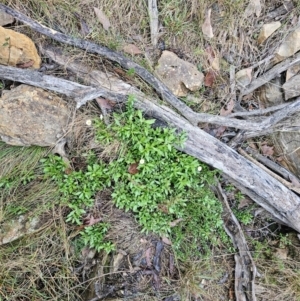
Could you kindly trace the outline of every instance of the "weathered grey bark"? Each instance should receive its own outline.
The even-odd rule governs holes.
[[[228,203],[227,198],[222,189],[222,188],[219,182],[216,189],[219,199],[223,205],[223,212],[222,217],[224,221],[224,229],[231,239],[235,248],[239,251],[234,255],[236,265],[235,266],[235,291],[236,301],[256,301],[255,291],[255,287],[256,267],[248,247],[247,242],[244,235],[240,224],[237,219],[234,215]]]
[[[182,150],[188,154],[193,156],[215,168],[220,170],[234,182],[241,190],[283,223],[291,227],[300,232],[300,198],[285,186],[222,142],[203,131],[198,127],[194,126],[187,121],[168,107],[162,106],[148,100],[138,94],[135,106],[144,111],[149,115],[165,122],[171,126],[187,133],[187,140]],[[127,96],[110,92],[102,88],[93,88],[50,76],[43,75],[35,71],[21,69],[10,67],[0,66],[0,73],[2,77],[8,78],[32,85],[58,92],[63,93],[66,86],[65,94],[72,97],[77,96],[77,91],[82,95],[87,91],[91,91],[95,94],[119,101],[124,101]],[[9,76],[4,73],[9,69]],[[55,83],[51,86],[51,80]]]
[[[276,65],[271,69],[269,70],[259,77],[253,80],[252,81],[248,86],[241,90],[241,92],[240,97],[241,97],[248,94],[252,92],[258,88],[271,81],[271,80],[285,71],[289,68],[297,64],[299,64],[300,60],[300,54],[296,54],[295,57],[290,58]]]
[[[300,232],[300,198],[286,187],[261,169],[215,138],[198,128],[188,123],[168,108],[144,101],[138,101],[137,107],[148,112],[154,117],[167,122],[170,126],[175,127],[187,133],[188,137],[182,150],[186,153],[195,157],[221,171],[230,178],[239,189],[268,211],[275,217],[283,223]]]
[[[73,82],[52,76],[44,75],[43,73],[26,69],[21,69],[13,67],[0,65],[0,78],[6,79],[19,82],[49,90],[60,93],[73,98],[77,103],[77,109],[84,104],[89,100],[95,99],[97,97],[102,97],[107,98],[113,100],[117,102],[123,102],[128,98],[124,95],[112,92],[107,89],[101,87],[93,88],[95,87],[86,86]]]

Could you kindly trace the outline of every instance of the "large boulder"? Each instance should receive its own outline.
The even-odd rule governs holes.
[[[0,99],[0,138],[5,142],[12,145],[25,146],[35,145],[44,146],[54,146],[60,138],[64,137],[65,135],[70,113],[65,102],[59,97],[52,93],[46,91],[42,89],[22,84],[14,89],[6,91],[4,90]]]

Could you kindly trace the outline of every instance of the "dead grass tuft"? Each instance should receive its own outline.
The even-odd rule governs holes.
[[[284,260],[276,259],[267,260],[258,260],[257,264],[258,270],[261,274],[261,278],[257,278],[256,291],[257,299],[258,301],[279,300],[295,301],[299,301],[300,291],[300,263],[291,259]]]
[[[37,215],[43,211],[49,204],[53,204],[56,200],[57,195],[55,187],[48,181],[42,182],[42,168],[38,161],[50,151],[48,149],[39,147],[19,147],[6,145],[5,143],[0,143],[0,158],[1,162],[0,179],[1,186],[0,203],[0,222],[8,221],[11,217],[12,218],[17,214],[22,214],[30,211],[31,216]]]
[[[68,144],[68,148],[71,154],[75,156],[78,156],[91,150],[96,150],[100,148],[100,145],[96,142],[95,133],[95,129],[88,123],[93,121],[94,119],[99,118],[100,114],[99,109],[92,103],[87,103],[87,105],[76,111],[74,109],[73,111],[71,120],[69,124],[68,133],[69,138],[67,144]]]
[[[208,301],[225,300],[229,299],[228,291],[229,291],[232,285],[232,268],[229,264],[231,255],[220,257],[212,254],[211,258],[204,258],[204,259],[187,262],[181,266],[179,285],[179,289],[178,290],[182,300],[203,300]]]
[[[56,224],[37,235],[33,235],[10,244],[6,245],[0,247],[0,280],[1,286],[0,295],[0,299],[9,301],[22,300],[82,300],[79,295],[80,289],[71,289],[79,284],[79,280],[73,272],[74,259],[70,253],[66,239],[64,230]]]

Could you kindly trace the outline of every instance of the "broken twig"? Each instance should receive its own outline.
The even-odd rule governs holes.
[[[158,15],[157,0],[148,0],[148,9],[150,21],[151,40],[153,46],[156,47],[158,40]]]
[[[220,183],[218,183],[217,188],[217,193],[219,198],[223,205],[223,212],[224,228],[226,232],[230,237],[232,241],[235,248],[238,249],[238,254],[235,254],[235,264],[236,262],[235,271],[235,295],[237,301],[256,301],[255,290],[255,285],[254,281],[256,276],[256,267],[253,260],[250,252],[245,238],[243,232],[239,223],[232,211],[228,203],[227,198],[221,187]]]
[[[300,53],[298,53],[295,57],[287,59],[284,61],[276,65],[272,68],[259,77],[253,80],[246,88],[241,90],[240,98],[241,100],[242,96],[246,95],[252,92],[258,88],[269,82],[281,73],[285,71],[289,68],[299,63],[300,61]]]

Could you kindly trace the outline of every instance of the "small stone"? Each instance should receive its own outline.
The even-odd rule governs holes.
[[[242,87],[245,87],[251,83],[252,77],[252,68],[245,68],[247,69],[243,69],[237,72],[235,76],[236,78],[237,84]]]
[[[298,51],[300,50],[300,28],[298,27],[297,29],[290,33],[281,45],[275,55],[275,57],[274,62],[277,63],[293,55]]]
[[[257,41],[259,45],[261,44],[281,26],[281,22],[277,21],[279,22],[273,22],[268,24],[264,24],[262,28]]]
[[[1,225],[0,232],[0,246],[5,244],[10,243],[26,235],[28,235],[36,232],[43,228],[45,223],[45,220],[40,218],[41,217],[33,217],[28,215],[30,214],[24,214],[26,215],[21,215],[11,220],[7,220]]]
[[[300,75],[295,75],[284,84],[283,85],[282,87],[284,92],[285,97],[285,101],[289,99],[300,95]]]
[[[300,70],[300,64],[297,64],[287,69],[286,74],[286,79],[285,77],[286,82],[291,79],[294,75],[298,74]]]
[[[280,77],[277,77],[273,79],[268,83],[262,86],[256,91],[256,95],[259,99],[262,106],[266,108],[267,107],[280,104],[284,102],[282,90],[282,86]]]
[[[23,34],[14,31],[9,29],[4,28],[0,26],[0,64],[4,65],[17,66],[27,66],[34,69],[39,69],[41,64],[41,59],[33,42],[30,38]]]
[[[14,18],[10,15],[6,13],[5,12],[0,10],[0,26],[2,26],[13,23],[14,22]]]
[[[204,77],[203,73],[199,72],[197,68],[192,64],[181,59],[173,53],[169,51],[163,51],[162,55],[158,61],[158,65],[155,69],[155,72],[166,85],[175,95],[180,97],[188,95],[188,90],[193,91],[199,90],[202,86]]]
[[[288,257],[288,249],[277,248],[274,254],[276,258],[280,259],[281,260],[286,260]]]

